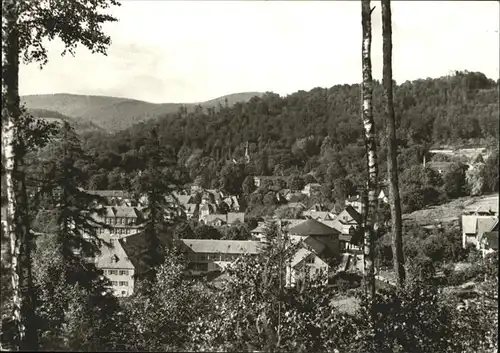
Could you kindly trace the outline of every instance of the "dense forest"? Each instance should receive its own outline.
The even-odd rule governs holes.
[[[212,108],[199,107],[192,113],[181,107],[177,113],[165,115],[110,135],[103,132],[82,132],[83,147],[93,158],[87,170],[92,176],[88,187],[94,189],[116,189],[129,188],[130,181],[138,171],[144,169],[147,162],[143,147],[152,126],[157,125],[162,144],[169,148],[179,168],[180,183],[195,181],[205,187],[221,187],[224,182],[224,173],[233,175],[236,191],[246,175],[312,175],[317,181],[335,186],[335,181],[348,180],[350,185],[363,185],[365,180],[365,153],[360,116],[360,86],[356,85],[336,85],[330,89],[316,88],[308,92],[300,91],[285,97],[272,93],[252,98],[248,103],[237,103],[232,107],[221,104]],[[404,82],[395,88],[395,107],[399,145],[399,167],[401,171],[422,162],[424,155],[430,160],[428,148],[442,146],[475,146],[492,147],[497,145],[499,106],[498,102],[499,84],[481,73],[471,72],[456,72],[453,76]],[[382,101],[382,85],[378,82],[374,83],[374,114],[379,136],[379,159],[382,179],[385,172],[386,151]],[[247,142],[249,146],[250,163],[240,168],[236,162],[242,162]]]

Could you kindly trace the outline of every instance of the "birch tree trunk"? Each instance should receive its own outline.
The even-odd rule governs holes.
[[[362,0],[362,73],[363,77],[362,88],[362,119],[365,135],[365,145],[367,154],[368,176],[368,183],[367,187],[368,197],[368,204],[365,211],[364,228],[364,268],[369,297],[373,298],[375,291],[374,262],[374,231],[376,223],[377,210],[378,206],[377,191],[377,164],[376,143],[375,128],[373,119],[372,96],[372,77],[371,54],[371,42],[372,38],[371,27],[371,15],[370,0]]]
[[[393,86],[392,63],[392,18],[390,0],[381,0],[382,12],[383,57],[383,82],[385,101],[385,105],[388,147],[387,164],[389,180],[389,193],[391,216],[392,238],[393,263],[398,287],[403,287],[405,280],[404,256],[402,241],[402,216],[400,196],[398,182],[397,155],[397,148],[395,118],[393,102]]]
[[[32,241],[30,232],[25,177],[25,168],[23,160],[26,150],[17,127],[21,114],[18,84],[19,80],[19,40],[17,31],[18,13],[18,2],[12,1],[2,1],[2,142],[2,150],[4,154],[7,202],[7,230],[10,241],[11,251],[11,270],[13,295],[12,306],[12,314],[17,330],[16,346],[19,350],[34,350],[38,349],[31,265],[31,255]]]

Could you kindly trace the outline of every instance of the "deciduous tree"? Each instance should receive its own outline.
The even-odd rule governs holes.
[[[80,1],[65,1],[59,2],[39,1],[35,2],[26,0],[20,1],[7,0],[2,2],[2,149],[4,158],[7,183],[8,213],[8,230],[12,249],[13,317],[18,327],[18,339],[17,346],[21,349],[34,350],[38,348],[36,329],[36,321],[33,316],[35,304],[32,297],[31,270],[31,250],[32,242],[29,228],[28,207],[24,172],[25,168],[22,153],[25,148],[24,143],[19,138],[19,120],[21,116],[19,93],[19,60],[20,56],[27,62],[37,62],[42,65],[47,62],[47,52],[43,40],[59,37],[65,45],[64,53],[73,52],[79,42],[95,53],[105,53],[111,39],[102,32],[102,23],[116,20],[111,16],[100,12],[112,5],[119,5],[116,0],[96,0],[87,5]]]

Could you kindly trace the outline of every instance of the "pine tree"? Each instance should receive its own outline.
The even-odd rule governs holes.
[[[165,235],[169,226],[177,216],[178,206],[167,201],[167,196],[170,196],[175,188],[175,180],[174,180],[171,167],[175,165],[175,161],[165,148],[161,147],[157,127],[153,127],[143,149],[143,158],[148,161],[146,169],[138,174],[134,181],[134,188],[137,195],[146,196],[147,204],[142,210],[144,217],[142,225],[142,230],[146,245],[145,253],[142,256],[142,260],[148,269],[144,277],[151,282],[155,280],[156,276],[156,268],[164,262],[165,251],[164,246],[171,246],[171,239],[164,245],[161,240],[163,234]]]
[[[67,122],[63,122],[60,132],[50,151],[49,160],[45,162],[46,175],[44,179],[50,181],[43,187],[42,192],[50,195],[50,201],[57,218],[57,246],[67,270],[66,276],[69,283],[77,282],[87,287],[97,271],[88,260],[96,256],[101,245],[101,241],[97,234],[98,227],[107,227],[104,223],[97,220],[104,212],[102,197],[85,192],[82,187],[87,181],[88,177],[74,162],[88,160],[81,146],[79,139],[72,126]],[[82,275],[91,275],[87,278],[81,278]]]

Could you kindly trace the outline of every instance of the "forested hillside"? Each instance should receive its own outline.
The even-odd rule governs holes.
[[[42,118],[50,122],[53,121],[67,121],[72,124],[75,129],[78,133],[104,132],[104,130],[92,122],[66,116],[56,111],[41,109],[28,109],[28,113],[32,115],[37,118]]]
[[[358,186],[364,183],[365,152],[360,119],[360,85],[338,85],[328,89],[316,88],[308,92],[300,91],[284,98],[269,92],[246,103],[237,103],[232,107],[218,106],[189,113],[181,107],[177,113],[163,116],[154,121],[139,124],[110,136],[92,133],[83,135],[85,148],[93,155],[93,165],[88,167],[92,175],[91,188],[126,188],[132,176],[145,165],[143,146],[149,129],[158,123],[163,145],[170,147],[177,157],[177,165],[185,172],[183,181],[195,180],[205,187],[217,187],[227,182],[225,175],[232,175],[235,190],[245,175],[283,175],[312,173],[318,181],[334,186],[342,181]],[[499,114],[498,84],[481,73],[457,72],[454,76],[405,82],[395,88],[395,105],[400,149],[399,164],[401,171],[420,163],[430,147],[442,145],[465,146],[497,146]],[[374,88],[374,109],[377,131],[380,136],[379,159],[383,177],[385,162],[384,126],[381,84],[376,82]],[[244,167],[227,161],[239,160],[243,157],[247,140],[249,142],[250,164]]]
[[[181,107],[185,107],[190,111],[194,111],[198,105],[201,107],[210,107],[214,105],[223,104],[227,102],[228,106],[232,106],[237,101],[243,102],[248,101],[251,97],[261,95],[261,93],[255,92],[244,92],[221,97],[205,102],[189,104],[171,103],[167,103],[157,104],[133,99],[102,96],[67,94],[59,94],[29,95],[21,97],[21,101],[28,109],[37,110],[54,111],[79,121],[93,124],[108,132],[115,132],[129,127],[136,123],[149,120],[166,113],[174,113]]]

